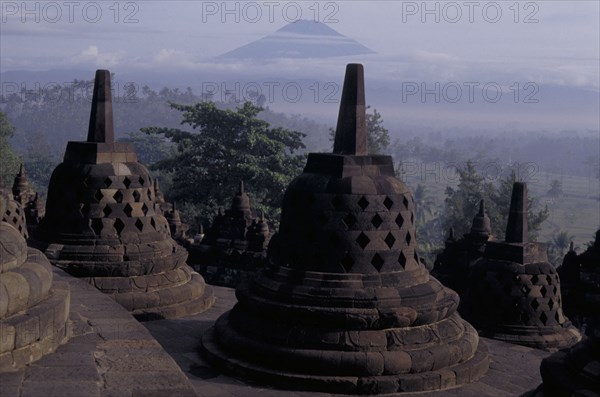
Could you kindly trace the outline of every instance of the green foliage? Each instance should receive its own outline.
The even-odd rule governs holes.
[[[367,106],[366,119],[367,136],[368,150],[370,154],[382,154],[388,150],[390,143],[389,133],[383,124],[383,120],[380,113],[375,109],[373,109],[373,113],[369,113],[370,106]]]
[[[446,196],[445,203],[444,218],[442,222],[443,228],[446,232],[450,227],[454,228],[455,236],[461,236],[470,230],[473,217],[477,212],[481,198],[484,199],[489,207],[491,193],[493,192],[494,188],[492,184],[484,181],[484,178],[477,173],[474,163],[469,160],[463,168],[458,168],[457,172],[459,176],[459,185],[455,188],[447,187],[445,192]],[[490,212],[488,208],[488,216]],[[507,206],[506,211],[509,211]]]
[[[306,157],[294,153],[305,147],[302,142],[304,134],[280,128],[271,128],[268,123],[256,117],[262,109],[248,101],[235,111],[218,109],[214,102],[201,102],[193,105],[170,104],[173,108],[183,113],[183,123],[196,130],[191,132],[171,128],[149,127],[141,129],[146,134],[161,134],[176,145],[175,153],[155,164],[153,168],[170,173],[173,179],[172,188],[166,192],[169,200],[177,202],[179,207],[185,210],[187,205],[194,205],[196,217],[205,224],[209,223],[218,207],[228,206],[240,180],[245,182],[246,190],[251,197],[253,206],[264,210],[270,222],[278,221],[281,202],[285,189],[294,177],[300,174]]]
[[[574,236],[570,234],[566,231],[559,231],[553,235],[548,247],[548,254],[549,262],[556,267],[561,265],[564,257],[568,250],[571,242],[574,240]]]
[[[447,186],[443,223],[444,231],[453,226],[456,236],[461,236],[470,230],[472,220],[478,210],[480,200],[485,199],[486,209],[491,222],[492,234],[498,239],[503,239],[505,233],[513,184],[516,180],[516,175],[513,173],[506,178],[500,180],[497,186],[489,182],[485,182],[483,177],[478,174],[473,163],[469,161],[465,167],[456,169],[459,175],[459,183],[456,189]],[[528,223],[529,239],[534,240],[537,236],[542,224],[550,215],[547,207],[536,211],[536,199],[529,194],[528,199]]]
[[[0,178],[5,186],[9,186],[9,183],[12,183],[12,179],[18,170],[19,164],[19,158],[14,152],[10,141],[14,133],[14,127],[10,124],[6,113],[0,112]]]
[[[121,139],[118,141],[134,143],[135,148],[138,159],[142,164],[151,165],[167,158],[175,154],[175,145],[170,141],[165,139],[163,136],[151,134],[145,134],[140,131],[127,133],[125,138]]]
[[[367,136],[368,154],[381,154],[387,151],[390,145],[389,131],[383,126],[383,120],[380,113],[379,114],[375,108],[372,113],[367,112],[371,107],[367,105],[366,120]],[[329,128],[330,141],[333,142],[335,137],[335,129]]]

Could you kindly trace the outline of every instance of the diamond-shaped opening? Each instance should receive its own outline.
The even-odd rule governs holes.
[[[156,229],[156,223],[153,216],[152,218],[151,216],[151,220],[150,223],[153,228]]]
[[[112,211],[108,205],[104,207],[102,211],[103,211],[105,217],[108,217],[112,212]]]
[[[553,311],[553,309],[555,305],[554,301],[553,299],[549,299],[548,305],[551,311],[552,309]]]
[[[81,212],[83,216],[87,216],[89,213],[90,209],[90,205],[87,203],[83,204],[82,204],[80,208],[80,212]]]
[[[530,289],[527,285],[523,285],[521,288],[521,292],[525,295],[528,295],[530,291]]]
[[[152,193],[151,189],[148,189],[147,192],[147,196],[149,200],[152,200]]]
[[[133,216],[132,215],[133,208],[132,207],[128,202],[122,211],[129,217]]]
[[[370,204],[368,200],[363,196],[362,196],[360,200],[358,202],[359,207],[363,210],[365,210],[368,206]]]
[[[390,210],[394,203],[393,202],[390,198],[386,196],[386,197],[383,202],[384,206],[389,210]]]
[[[415,251],[413,256],[415,261],[418,263],[419,263],[419,258],[417,252]]]
[[[555,313],[554,319],[555,317],[556,322],[560,324],[560,318],[559,313],[557,310]]]
[[[114,223],[114,227],[118,234],[122,234],[121,233],[125,227],[125,225],[123,221],[121,219],[117,218]]]
[[[408,245],[410,245],[410,243],[412,239],[410,232],[407,232],[405,240]]]
[[[141,197],[141,193],[139,191],[135,190],[132,195],[133,195],[134,201],[136,202],[140,202]]]
[[[415,213],[411,212],[411,223],[414,224],[414,214]]]
[[[394,244],[396,240],[392,233],[388,233],[384,241],[389,248],[391,249]]]
[[[364,248],[369,244],[370,240],[366,234],[362,232],[361,232],[359,236],[357,237],[356,241],[362,249],[366,249]]]
[[[549,290],[545,287],[547,286],[542,286],[540,290],[542,297],[545,297],[548,291]]]
[[[95,234],[95,235],[100,236],[103,226],[102,220],[98,218],[94,218],[90,220],[90,225]]]
[[[379,228],[379,226],[383,223],[383,219],[378,215],[380,214],[376,214],[371,220],[371,222],[375,228]]]
[[[399,226],[397,227],[402,228],[403,222],[404,224],[404,219],[400,213],[399,213],[395,220],[395,223]]]
[[[138,180],[138,181],[142,187],[145,183],[145,179],[144,178],[140,176]]]
[[[536,311],[539,306],[539,302],[535,299],[531,301],[530,306]]]
[[[128,177],[125,177],[123,181],[123,183],[127,189],[130,186],[132,182]]]
[[[110,187],[113,181],[109,178],[111,177],[107,177],[104,179],[104,183],[106,187]]]
[[[553,283],[553,280],[551,276],[550,275],[546,275],[547,284],[550,285],[554,284]]]
[[[354,224],[356,223],[357,219],[352,213],[348,213],[343,219],[343,223],[344,222],[348,229],[351,229]]]
[[[542,312],[539,318],[540,318],[540,319],[544,325],[546,325],[548,320],[548,318],[545,312]]]
[[[145,216],[149,210],[149,209],[145,203],[144,203],[141,208],[142,211]]]
[[[531,277],[531,281],[533,285],[537,284],[539,280],[538,275],[534,275]]]
[[[552,287],[553,295],[556,295],[558,291],[558,287],[555,285]]]
[[[101,190],[101,189],[98,189],[94,195],[94,196],[99,203],[104,197],[104,195]]]
[[[138,229],[139,231],[143,231],[143,226],[144,226],[143,222],[139,219],[137,219],[135,223],[135,225]]]
[[[404,269],[407,261],[407,260],[403,252],[401,252],[398,258],[398,262]]]
[[[118,190],[113,196],[113,197],[117,203],[122,203],[123,197],[123,196],[122,192]]]
[[[384,264],[384,260],[380,255],[376,253],[373,257],[371,261],[371,263],[375,268],[378,271],[380,271]]]
[[[21,214],[21,211],[19,207],[18,206],[15,210],[16,214],[19,215]]]
[[[13,224],[16,224],[18,220],[18,218],[17,217],[13,217],[12,220]]]
[[[408,209],[409,203],[409,202],[406,196],[404,196],[403,199],[403,203],[405,208]]]
[[[350,272],[351,269],[354,263],[354,261],[351,255],[350,254],[346,254],[342,260],[341,263],[342,267],[347,271],[345,272]]]
[[[333,198],[332,203],[333,207],[337,210],[341,210],[343,207],[343,201],[341,197],[337,195]]]

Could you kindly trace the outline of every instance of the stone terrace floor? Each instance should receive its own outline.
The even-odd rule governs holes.
[[[198,353],[199,340],[203,332],[209,328],[220,315],[231,308],[236,302],[233,288],[213,287],[217,298],[215,305],[207,311],[189,318],[174,320],[163,320],[144,323],[146,327],[164,348],[175,360],[188,377],[200,397],[314,397],[331,396],[331,394],[308,392],[278,390],[253,384],[224,375],[220,371],[209,366]],[[436,397],[445,396],[478,397],[491,396],[495,397],[518,396],[537,387],[541,382],[539,368],[541,360],[551,354],[547,352],[484,338],[481,341],[487,345],[492,360],[489,373],[477,383],[454,389],[437,392],[419,393],[415,395]],[[403,393],[396,395],[406,396],[410,394]]]
[[[0,397],[86,397],[90,396],[121,397],[197,396],[202,397],[321,397],[329,394],[277,390],[251,384],[227,376],[206,364],[197,352],[200,336],[223,313],[232,307],[236,302],[233,288],[214,287],[217,300],[214,306],[206,312],[184,319],[140,323],[109,297],[99,292],[86,283],[55,269],[55,279],[68,282],[71,289],[71,320],[73,327],[73,338],[56,351],[18,372],[0,374]],[[483,338],[491,354],[492,362],[490,371],[479,382],[459,388],[440,392],[420,393],[419,396],[464,396],[468,397],[499,396],[519,396],[540,384],[539,366],[542,358],[549,356],[547,352],[504,343]]]

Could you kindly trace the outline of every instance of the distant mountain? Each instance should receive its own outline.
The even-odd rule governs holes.
[[[325,24],[320,22],[304,20],[298,20],[283,27],[267,36],[221,55],[218,59],[253,59],[260,60],[278,58],[319,58],[371,54],[376,52],[352,39],[339,33]]]

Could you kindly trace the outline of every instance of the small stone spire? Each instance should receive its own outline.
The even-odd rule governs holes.
[[[342,94],[335,137],[333,153],[336,154],[359,155],[368,155],[366,124],[365,91],[364,88],[364,70],[362,64],[347,64]]]
[[[240,195],[240,196],[244,194],[244,184],[243,180],[240,180],[239,185],[238,195]]]
[[[528,241],[527,208],[527,185],[523,182],[515,182],[513,186],[510,208],[505,238],[505,241],[509,243],[524,243]]]
[[[571,240],[569,248],[569,252],[573,252],[575,251],[574,248],[574,242],[572,241]]]
[[[491,223],[485,209],[485,204],[483,198],[480,202],[479,212],[476,215],[473,220],[471,230],[471,234],[479,235],[484,236],[489,236],[491,233]]]
[[[112,101],[110,73],[108,70],[97,70],[95,77],[93,96],[87,142],[110,143],[114,143],[115,138],[113,122]]]

